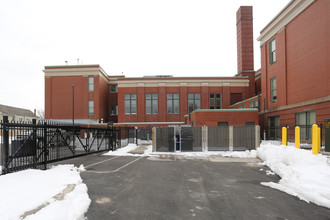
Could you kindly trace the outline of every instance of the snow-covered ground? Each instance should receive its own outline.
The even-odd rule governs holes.
[[[150,156],[150,155],[152,151],[152,145],[148,145],[146,149],[143,154],[136,154],[128,153],[133,150],[134,150],[139,147],[135,144],[131,144],[131,143],[126,146],[127,147],[120,148],[114,151],[109,151],[109,152],[102,155],[106,156],[130,156],[139,157]]]
[[[65,220],[84,219],[84,215],[87,211],[91,201],[89,198],[87,191],[87,186],[82,181],[79,172],[83,170],[83,167],[77,168],[72,165],[59,165],[57,166],[45,171],[37,170],[32,170],[32,169],[0,176],[0,193],[1,197],[0,202],[0,219],[5,220],[20,219],[26,212],[37,209],[39,207],[40,210],[34,214],[28,216],[24,219],[43,220],[58,219]],[[66,194],[63,200],[53,198],[69,186],[70,183],[73,190]]]
[[[197,152],[152,152],[152,145],[148,145],[145,150],[143,154],[136,154],[128,153],[133,150],[134,150],[139,147],[135,144],[129,144],[128,146],[118,149],[115,151],[110,151],[102,155],[109,156],[131,156],[140,157],[162,155],[176,155],[186,157],[206,157],[210,156],[215,155],[226,157],[248,158],[256,158],[256,152],[255,150],[249,151],[237,151],[233,152],[229,151],[219,151]]]
[[[35,214],[27,215],[26,219],[63,219],[65,220],[84,219],[84,215],[87,211],[91,201],[88,196],[87,189],[80,176],[80,171],[84,171],[83,167],[77,168],[72,165],[59,165],[46,171],[36,170],[27,170],[15,173],[0,176],[0,219],[4,220],[19,219],[28,211],[39,209]],[[258,157],[263,161],[262,164],[268,166],[272,171],[266,170],[266,175],[278,175],[282,178],[278,183],[272,182],[261,182],[262,185],[271,187],[282,191],[297,197],[307,202],[312,202],[316,204],[330,208],[330,159],[322,155],[313,155],[310,150],[297,149],[292,146],[279,146],[275,144],[267,143],[262,143],[260,147],[256,150],[240,152],[214,152],[184,152],[166,153],[152,152],[152,145],[146,146],[143,154],[133,154],[129,152],[139,147],[133,143],[116,151],[103,154],[109,156],[146,156],[169,155],[175,155],[192,158],[216,156],[246,158],[254,158]],[[59,195],[64,189],[68,189],[68,186],[74,186],[73,190],[64,195],[64,199],[59,199],[53,196]]]
[[[330,208],[330,159],[323,155],[313,155],[311,150],[298,149],[292,146],[279,146],[267,143],[269,144],[261,144],[260,148],[257,149],[257,155],[263,162],[262,164],[266,165],[275,173],[281,177],[281,179],[278,183],[270,182],[263,182],[260,184],[277,189],[297,197],[307,202],[312,202],[316,204]]]

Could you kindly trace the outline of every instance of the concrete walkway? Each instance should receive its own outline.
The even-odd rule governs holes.
[[[137,148],[133,150],[128,152],[128,153],[135,154],[143,154],[145,150],[146,150],[149,145],[143,145],[141,146],[140,146]]]

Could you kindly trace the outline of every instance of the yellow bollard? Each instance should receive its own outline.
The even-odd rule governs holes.
[[[287,145],[287,128],[286,127],[282,127],[282,145],[288,146]]]
[[[295,147],[299,149],[300,149],[300,128],[301,127],[297,126],[295,128]]]
[[[318,126],[315,123],[312,127],[312,152],[315,156],[316,155],[318,154],[318,150],[317,143],[318,142],[317,135],[318,132],[317,131]]]
[[[320,133],[320,127],[318,127],[317,130],[317,140],[318,140],[317,144],[318,148],[318,152],[322,151],[321,150],[321,146]]]

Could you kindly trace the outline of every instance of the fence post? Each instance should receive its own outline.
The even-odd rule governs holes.
[[[322,136],[323,124],[321,123],[319,127],[320,127],[320,147],[322,147]]]
[[[119,145],[118,143],[119,146],[117,147],[121,148],[122,146],[122,145],[121,131],[123,131],[121,129],[123,128],[119,127],[118,132],[118,141]],[[119,141],[120,141],[120,142],[119,143]]]
[[[317,139],[317,128],[318,128],[316,124],[315,123],[312,127],[312,153],[315,155],[319,154],[318,153],[318,149],[317,144],[318,140]]]
[[[36,119],[32,119],[32,124],[34,125],[33,128],[33,143],[35,151],[36,153],[37,151],[37,132],[36,123]],[[38,155],[34,155],[33,158],[33,168],[37,169],[36,168],[36,156]]]
[[[318,152],[322,151],[321,150],[321,145],[320,132],[321,132],[319,126],[317,129],[317,137],[318,143],[317,144],[318,148]]]
[[[9,123],[8,118],[8,116],[3,116],[3,172],[4,174],[7,173],[8,167],[9,147],[9,128],[7,124]]]
[[[88,127],[86,130],[87,135],[86,142],[86,150],[85,148],[86,154],[88,154],[89,144],[90,132]]]
[[[233,151],[233,137],[234,139],[233,134],[233,126],[229,126],[229,151]]]
[[[297,126],[295,128],[295,147],[299,149],[300,149],[300,128],[301,127]]]
[[[286,127],[282,127],[282,145],[288,146],[287,145],[287,128]]]
[[[260,127],[261,126],[257,125],[255,127],[255,148],[258,149],[256,148],[260,147]]]
[[[205,140],[204,138],[204,143],[205,151],[208,151],[208,126],[205,126],[204,124],[204,133],[205,131],[204,136]]]
[[[156,127],[153,127],[152,130],[152,152],[155,152],[156,150],[156,146],[157,142],[156,137]]]
[[[45,122],[44,121],[43,137],[43,153],[44,159],[43,163],[44,167],[43,167],[45,171],[47,168],[47,159],[48,155],[47,142],[47,123]]]
[[[138,145],[138,130],[139,129],[135,128],[135,133],[136,145]]]

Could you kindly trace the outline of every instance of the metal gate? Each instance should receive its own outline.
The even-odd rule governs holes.
[[[201,151],[203,150],[202,143],[202,127],[181,127],[181,151]]]
[[[174,128],[172,127],[159,127],[161,128],[157,128],[156,137],[156,151],[161,152],[174,152],[174,143],[175,145],[174,138]]]
[[[233,150],[236,151],[250,150],[255,149],[256,144],[255,133],[255,126],[234,126],[233,129]]]
[[[9,122],[7,117],[5,115],[4,121],[0,123],[0,140],[2,151],[2,159],[1,163],[3,167],[3,173],[7,173],[30,168],[46,169],[48,163],[70,158],[108,150],[114,150],[118,147],[117,138],[118,128],[90,128],[79,126],[69,126],[49,124],[49,122],[42,122],[37,124],[35,119],[32,123],[19,123]]]
[[[216,127],[208,127],[208,151],[228,151],[229,149],[229,126],[220,126]]]
[[[155,147],[152,149],[156,151],[170,152],[174,152],[174,140],[175,142],[176,150],[184,152],[203,151],[235,151],[256,149],[259,145],[259,126],[228,126],[206,127],[207,126],[199,127],[183,127],[175,126],[177,127],[159,128],[153,128],[156,135],[156,141],[152,143]]]

